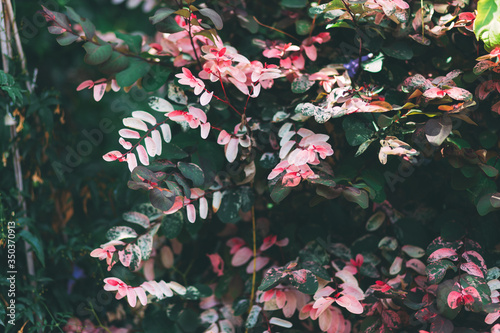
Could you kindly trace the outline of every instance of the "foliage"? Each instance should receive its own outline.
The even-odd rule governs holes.
[[[114,294],[117,301],[90,306],[93,322],[80,313],[62,312],[48,324],[43,310],[22,314],[32,331],[44,326],[77,333],[84,326],[93,332],[112,331],[233,332],[237,331],[340,332],[479,332],[500,330],[498,247],[500,192],[498,188],[500,103],[500,45],[495,1],[412,2],[383,0],[314,2],[291,0],[262,2],[186,1],[144,2],[150,24],[145,33],[104,32],[74,8],[40,10],[60,46],[83,45],[83,62],[102,73],[81,78],[74,90],[92,89],[95,102],[109,102],[120,125],[107,132],[101,128],[99,141],[117,131],[118,143],[95,144],[104,161],[92,161],[107,172],[100,182],[78,179],[86,216],[88,197],[95,201],[92,216],[101,220],[85,240],[75,226],[71,243],[49,250],[39,234],[57,234],[58,230],[38,230],[32,218],[18,218],[19,236],[30,243],[44,273],[57,267],[60,253],[78,246],[85,252],[84,271],[93,277],[80,284],[87,294],[85,283]],[[0,76],[4,99],[27,112],[16,115],[29,125],[38,121],[28,110],[44,101],[22,91],[11,75]],[[68,165],[56,164],[50,176],[69,182],[75,175]],[[25,142],[55,131],[20,128]],[[96,271],[88,257],[106,262]],[[47,127],[53,125],[52,113],[40,122]],[[30,300],[39,307],[47,303],[41,296]],[[40,165],[58,157],[54,154],[37,161]],[[128,103],[133,95],[143,97],[136,103]],[[73,257],[73,280],[78,269]],[[109,197],[108,202],[96,201],[99,196]]]

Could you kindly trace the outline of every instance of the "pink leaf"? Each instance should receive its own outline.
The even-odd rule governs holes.
[[[127,293],[128,303],[129,303],[131,307],[135,307],[136,305],[137,300],[136,293],[134,289],[134,288],[129,287],[128,289],[127,287]]]
[[[146,166],[149,165],[149,158],[145,148],[141,145],[138,145],[136,148],[139,159],[142,164]]]
[[[128,129],[120,129],[119,131],[119,135],[124,138],[133,139],[138,139],[140,138],[140,134],[136,131]]]
[[[213,193],[212,208],[214,213],[218,213],[217,212],[221,204],[222,194],[220,191],[217,191]]]
[[[207,117],[205,112],[202,110],[198,108],[190,106],[189,108],[188,106],[189,114],[190,114],[194,116],[197,119],[204,123],[207,121]]]
[[[108,154],[103,155],[103,159],[108,162],[113,161],[114,161],[123,155],[122,154],[120,151],[115,150],[113,151],[106,153]]]
[[[143,131],[147,131],[148,129],[148,127],[145,122],[144,122],[140,119],[135,118],[131,117],[127,117],[129,118],[124,118],[122,121],[125,126],[131,128]]]
[[[317,309],[316,315],[315,313],[316,318],[322,314],[325,310],[327,310],[330,305],[335,302],[335,299],[332,297],[324,297],[326,298],[321,298],[315,301],[313,305],[313,309]],[[314,318],[310,317],[313,319],[316,319]]]
[[[454,309],[458,307],[461,303],[462,299],[462,294],[459,292],[455,291],[451,291],[447,298],[447,301],[450,308]]]
[[[162,140],[160,132],[158,130],[154,130],[151,132],[151,136],[155,144],[156,148],[156,155],[159,156],[161,155],[162,151]]]
[[[321,331],[325,332],[328,331],[332,323],[333,319],[333,313],[328,308],[328,310],[323,312],[319,317],[318,323],[321,330]]]
[[[263,243],[259,249],[261,250],[259,251],[264,251],[268,249],[273,245],[276,243],[277,237],[276,235],[272,235],[267,237],[263,240]]]
[[[413,258],[413,259],[408,260],[406,263],[406,267],[409,268],[413,269],[413,270],[422,275],[426,275],[426,266],[423,262],[418,259]]]
[[[235,253],[232,259],[231,264],[236,267],[241,266],[247,262],[253,255],[253,254],[252,250],[248,247],[242,247]]]
[[[205,197],[201,197],[199,200],[199,210],[200,218],[205,219],[207,219],[206,218],[208,214],[208,203],[206,198]]]
[[[213,92],[208,93],[210,92],[205,91],[200,97],[200,103],[203,107],[204,106],[208,104],[209,104],[213,96]]]
[[[147,297],[144,290],[140,287],[135,287],[134,290],[138,297],[140,302],[143,306],[146,306],[147,304]]]
[[[289,239],[287,238],[285,238],[276,242],[276,245],[280,247],[284,247],[288,245],[289,243]]]
[[[200,125],[201,132],[201,136],[204,140],[205,139],[208,137],[211,127],[210,123],[205,123]]]
[[[207,254],[211,262],[213,272],[217,274],[217,276],[222,276],[223,274],[224,266],[224,262],[220,255],[217,253],[213,254]]]
[[[151,137],[146,137],[145,139],[145,143],[148,155],[152,157],[154,157],[156,154],[156,149],[157,151],[156,145],[154,141]]]
[[[363,307],[359,301],[354,297],[350,295],[343,295],[336,300],[337,304],[344,307],[350,312],[355,314],[359,314],[363,313]]]
[[[106,90],[107,83],[100,83],[102,84],[95,85],[93,88],[93,96],[95,100],[95,101],[99,102],[102,98]]]
[[[485,321],[485,323],[490,325],[494,323],[499,317],[500,319],[500,311],[495,311],[497,312],[490,313],[486,316]]]
[[[163,138],[166,143],[168,143],[170,142],[172,137],[171,132],[170,126],[167,124],[163,124],[159,126],[162,132]]]
[[[136,157],[134,153],[129,153],[125,156],[127,156],[127,161],[126,159],[130,172],[132,172],[137,166],[137,161]]]
[[[133,111],[132,114],[133,118],[139,119],[143,121],[145,121],[152,125],[156,125],[157,122],[155,117],[149,113],[144,111]]]
[[[188,220],[189,222],[194,223],[196,219],[196,212],[195,208],[193,204],[188,204],[186,207]]]
[[[94,86],[94,82],[91,80],[88,80],[84,81],[78,86],[76,90],[79,91],[80,91],[86,88],[90,89],[91,88]]]
[[[471,100],[473,96],[470,92],[464,89],[456,87],[453,88],[445,90],[447,91],[445,92],[451,97],[456,100]]]
[[[270,259],[267,257],[261,257],[257,256],[255,260],[256,260],[256,265],[255,270],[256,272],[260,270],[265,266],[268,264]],[[246,269],[246,271],[248,274],[252,274],[254,270],[252,269],[254,268],[253,265],[254,265],[253,260],[251,260],[248,265]]]
[[[458,260],[458,258],[457,254],[454,249],[448,248],[442,248],[435,251],[429,256],[428,261],[429,262],[433,262],[444,258],[449,259],[454,261]]]
[[[226,145],[225,150],[225,154],[227,159],[231,164],[236,159],[238,152],[238,144],[239,140],[236,138],[231,138],[228,144]]]
[[[133,146],[132,144],[121,137],[119,139],[119,143],[121,144],[124,149],[130,150]]]
[[[219,135],[217,141],[218,144],[220,145],[224,145],[228,144],[231,138],[231,137],[227,131],[223,130],[222,130]]]
[[[469,274],[477,277],[484,278],[484,275],[480,268],[475,263],[469,262],[467,263],[465,263],[461,264],[460,268],[464,271]]]

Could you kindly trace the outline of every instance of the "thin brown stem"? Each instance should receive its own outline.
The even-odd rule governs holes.
[[[254,20],[260,25],[267,28],[281,33],[297,41],[297,42],[301,42],[297,38],[292,35],[285,32],[279,29],[275,28],[271,26],[266,25],[257,20],[258,19],[254,16],[253,15]]]

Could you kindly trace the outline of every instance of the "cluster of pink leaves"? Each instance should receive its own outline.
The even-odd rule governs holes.
[[[302,128],[297,131],[291,129],[293,123],[285,123],[280,129],[278,134],[281,139],[279,156],[281,161],[271,172],[268,176],[268,179],[273,179],[285,171],[285,174],[282,179],[283,186],[296,187],[302,179],[312,179],[317,177],[308,164],[315,165],[321,164],[319,158],[323,159],[334,154],[330,144],[327,143],[329,136],[325,134],[316,134],[310,130]],[[301,137],[300,141],[292,140],[297,135]]]
[[[270,235],[265,238],[262,244],[257,251],[257,255],[254,260],[249,260],[253,257],[253,251],[247,246],[245,241],[241,238],[237,237],[231,238],[225,244],[230,247],[230,254],[233,255],[231,262],[231,266],[237,267],[241,266],[250,261],[247,266],[246,272],[251,275],[254,271],[254,264],[255,266],[255,272],[260,270],[270,262],[270,258],[266,256],[262,256],[262,253],[274,245],[281,247],[288,245],[288,237],[278,241],[276,235]]]
[[[148,303],[146,292],[159,299],[163,299],[174,295],[174,291],[180,295],[184,295],[186,292],[186,288],[174,281],[167,283],[162,280],[158,282],[156,281],[149,281],[143,282],[139,287],[132,287],[116,277],[104,278],[104,290],[109,291],[116,291],[116,299],[118,300],[127,297],[128,302],[131,307],[135,307],[138,299],[140,303],[144,306]]]

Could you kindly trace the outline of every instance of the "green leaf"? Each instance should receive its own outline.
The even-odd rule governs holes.
[[[283,268],[278,268],[272,267],[274,268],[271,268],[266,272],[262,281],[258,288],[258,290],[265,291],[269,290],[273,288],[279,284],[285,276],[287,275],[283,273]]]
[[[129,66],[129,58],[123,54],[120,53],[116,51],[113,51],[109,59],[105,62],[99,65],[99,70],[106,74],[113,74],[121,71],[125,69]]]
[[[438,286],[437,291],[436,305],[439,312],[442,316],[451,320],[457,316],[460,311],[462,307],[460,306],[454,309],[451,309],[448,304],[448,296],[453,289],[453,284],[454,286],[453,280],[446,280]]]
[[[234,312],[233,316],[238,316],[243,315],[248,309],[250,301],[246,299],[238,299],[240,300],[235,300],[232,307]]]
[[[131,58],[129,66],[124,70],[116,74],[116,79],[119,86],[123,87],[127,87],[132,85],[138,80],[144,76],[149,72],[151,65],[144,60],[140,60],[135,58]]]
[[[142,86],[146,92],[150,92],[155,91],[161,87],[167,82],[168,78],[172,71],[160,65],[153,65],[148,73],[143,77],[142,82]]]
[[[222,19],[218,13],[214,10],[209,8],[200,8],[199,11],[202,15],[210,19],[214,25],[217,30],[221,30],[223,27],[223,23]]]
[[[394,251],[397,249],[398,245],[398,241],[393,237],[387,236],[383,238],[382,238],[379,243],[378,246],[379,249],[389,251]]]
[[[346,137],[347,142],[352,146],[357,146],[361,144],[370,139],[374,133],[371,127],[369,127],[366,123],[359,119],[352,116],[344,118],[342,125],[344,129]]]
[[[314,84],[316,82],[309,80],[309,75],[303,75],[297,78],[292,82],[291,89],[293,93],[303,93],[310,89]]]
[[[491,177],[495,177],[498,175],[499,171],[494,167],[489,165],[483,164],[479,164],[479,166],[486,175],[486,176]]]
[[[155,24],[155,28],[160,32],[165,33],[174,33],[178,32],[185,31],[184,28],[180,27],[177,23],[173,17],[168,17],[163,20],[162,21]]]
[[[183,176],[191,180],[195,186],[199,186],[203,185],[204,181],[204,175],[203,171],[200,167],[195,164],[192,163],[178,162],[177,165]]]
[[[283,185],[281,180],[279,180],[277,184],[273,186],[270,194],[271,199],[275,202],[278,203],[283,200],[286,196],[288,196],[292,189],[293,188],[289,187]]]
[[[394,58],[401,60],[409,60],[413,58],[413,51],[410,44],[409,44],[405,41],[399,41],[399,40],[387,46],[382,46],[382,51],[387,55]]]
[[[280,4],[284,7],[291,8],[303,8],[307,6],[307,0],[282,0]]]
[[[500,8],[498,2],[494,0],[479,0],[477,4],[477,14],[474,23],[474,30],[477,40],[482,40],[485,45],[485,49],[489,52],[495,47],[500,45]]]
[[[130,52],[134,53],[135,54],[139,54],[141,51],[142,37],[138,35],[130,35],[118,32],[115,32],[115,35],[120,39],[124,41],[129,48]]]
[[[256,324],[260,313],[262,309],[261,307],[257,305],[253,305],[246,320],[245,325],[246,328],[253,328]]]
[[[369,204],[369,199],[368,194],[366,191],[358,189],[354,187],[346,187],[342,192],[342,194],[348,201],[356,203],[362,208],[364,209],[368,208]]]
[[[454,263],[448,260],[444,259],[443,260],[439,260],[428,264],[426,268],[426,273],[428,277],[428,282],[431,284],[439,284],[443,279],[448,269],[452,269],[457,272],[457,268]]]
[[[110,228],[106,234],[106,238],[111,241],[114,240],[120,240],[130,238],[136,238],[137,234],[134,229],[124,226],[118,226]]]
[[[380,211],[378,211],[369,218],[366,224],[366,230],[371,232],[376,230],[382,225],[385,220],[386,216],[384,212]]]
[[[355,157],[357,157],[364,153],[368,148],[372,142],[373,142],[377,139],[371,139],[364,141],[358,148],[358,149],[355,154]]]
[[[149,17],[150,22],[154,25],[164,20],[175,12],[176,10],[164,7],[158,9],[153,16]]]
[[[309,261],[301,263],[301,267],[311,272],[318,277],[319,277],[326,280],[330,280],[331,276],[328,272],[323,266],[318,263],[314,261]]]
[[[140,265],[142,259],[141,254],[141,250],[139,246],[135,244],[128,244],[125,249],[126,253],[128,249],[132,255],[129,267],[132,271],[134,271],[138,269]]]
[[[138,238],[137,241],[137,246],[139,247],[141,255],[142,260],[148,260],[150,256],[152,250],[153,244],[153,235],[150,233],[146,233]]]
[[[83,46],[87,53],[84,58],[85,62],[91,65],[98,65],[103,63],[111,57],[113,50],[112,46],[110,44],[98,45],[91,42],[86,42]]]
[[[149,198],[153,206],[163,211],[167,211],[173,206],[175,198],[175,195],[170,191],[166,189],[162,188],[153,188],[149,193]]]
[[[66,46],[71,44],[76,41],[79,37],[79,36],[66,31],[57,37],[56,40],[61,46]]]
[[[125,212],[127,213],[123,213],[122,218],[126,221],[132,223],[138,224],[144,228],[149,228],[150,224],[149,218],[145,215],[141,213],[135,212]]]
[[[163,233],[168,239],[172,239],[177,237],[180,233],[184,224],[184,219],[185,221],[184,215],[182,211],[178,211],[173,214],[165,215],[162,220],[162,227]]]
[[[317,291],[318,287],[318,281],[315,275],[311,272],[305,269],[299,269],[301,270],[294,271],[288,274],[290,280],[290,284],[296,288],[301,292],[309,295],[313,294]]]
[[[235,223],[240,220],[239,211],[241,208],[242,203],[241,202],[241,196],[238,190],[228,190],[223,193],[222,198],[221,204],[219,210],[217,211],[217,215],[222,222],[227,223]]]
[[[164,143],[163,146],[163,155],[167,157],[170,160],[176,160],[185,158],[189,156],[190,155],[176,145],[172,143]]]
[[[26,242],[30,244],[36,256],[39,260],[43,267],[45,267],[45,260],[43,248],[43,244],[38,237],[32,234],[29,230],[24,229],[19,232],[19,237],[23,238]]]

